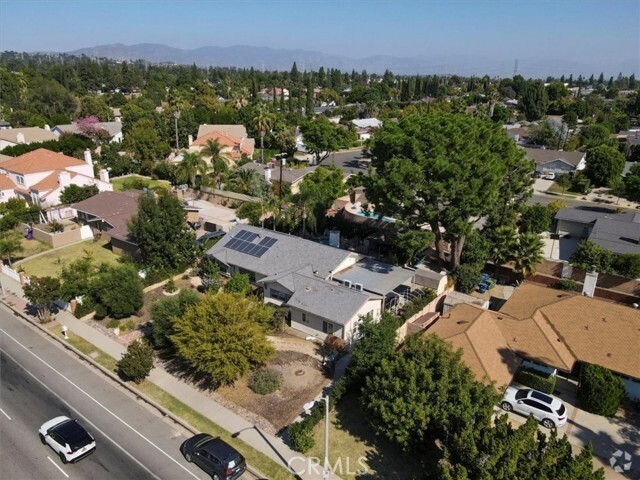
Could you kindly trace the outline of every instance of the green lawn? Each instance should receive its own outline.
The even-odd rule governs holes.
[[[75,244],[55,250],[51,250],[44,254],[17,264],[15,268],[22,267],[28,276],[36,276],[40,277],[47,276],[58,277],[64,266],[87,255],[91,255],[91,257],[97,265],[103,263],[112,264],[116,264],[120,257],[112,252],[108,243],[104,241],[99,241],[87,240],[87,241]]]
[[[330,414],[329,437],[329,459],[335,474],[346,480],[366,479],[405,480],[431,478],[425,472],[434,472],[438,458],[438,452],[426,452],[418,458],[414,455],[403,453],[400,448],[374,435],[360,406],[357,397],[353,394],[347,394],[335,410]],[[307,453],[308,457],[324,458],[324,420],[315,427],[314,434],[315,446]],[[342,470],[335,468],[336,463],[340,465]]]
[[[34,255],[51,249],[51,246],[43,242],[33,239],[29,240],[23,237],[21,240],[21,245],[22,249],[12,259],[13,261],[17,261]]]
[[[130,176],[111,180],[111,182],[115,191],[122,191],[126,188],[124,186],[125,182],[131,182],[136,179],[140,179],[144,184],[145,188],[154,188],[160,186],[169,189],[172,187],[168,181],[160,180],[154,180],[148,177],[138,176],[132,175],[134,176]]]
[[[554,182],[549,188],[546,192],[572,197],[577,197],[584,194],[577,192],[575,192],[569,191],[568,189],[564,189]]]

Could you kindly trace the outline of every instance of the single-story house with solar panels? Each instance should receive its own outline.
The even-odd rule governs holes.
[[[291,314],[291,326],[311,336],[323,339],[330,333],[349,342],[353,338],[359,319],[367,314],[377,318],[394,297],[399,301],[412,288],[414,272],[379,262],[359,254],[285,234],[247,225],[237,225],[207,252],[207,256],[215,259],[225,274],[247,273],[253,283],[263,288],[265,302],[289,307]]]

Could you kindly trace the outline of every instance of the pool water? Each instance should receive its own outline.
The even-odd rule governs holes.
[[[370,218],[376,220],[380,220],[393,223],[396,222],[396,219],[389,217],[384,216],[380,219],[378,215],[372,214],[367,215],[367,212],[364,210],[360,210],[357,214],[358,216]]]

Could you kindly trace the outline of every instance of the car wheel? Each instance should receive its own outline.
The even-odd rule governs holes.
[[[507,402],[502,402],[501,404],[501,408],[506,411],[509,412],[513,410],[513,408],[511,404]]]
[[[40,433],[39,432],[39,437],[41,442],[42,442],[43,445],[46,445],[46,441],[44,435]]]
[[[547,428],[551,429],[555,427],[555,423],[551,420],[549,419],[545,419],[542,421],[542,425]]]
[[[192,455],[191,454],[187,452],[184,456],[185,456],[185,460],[190,463],[193,461]]]
[[[219,476],[216,474],[212,474],[212,480],[221,480]]]
[[[59,456],[63,464],[67,464],[68,462],[66,456],[61,452],[60,451]]]

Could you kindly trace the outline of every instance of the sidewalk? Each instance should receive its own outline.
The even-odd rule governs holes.
[[[299,453],[292,450],[279,438],[262,431],[257,427],[232,411],[222,406],[194,387],[178,379],[167,372],[160,366],[156,365],[148,377],[150,381],[193,409],[197,411],[230,433],[242,432],[239,436],[243,441],[269,457],[284,468],[291,471],[290,465],[299,471],[303,469],[303,458],[309,465],[313,463]],[[61,311],[56,316],[59,323],[67,326],[70,331],[83,338],[115,359],[120,359],[126,348],[114,340],[106,336],[94,328],[78,319],[69,312]],[[28,303],[23,297],[22,287],[19,283],[3,274],[0,274],[5,296],[5,302],[23,314]],[[299,474],[298,478],[305,480],[318,480],[322,478],[321,472],[311,468],[308,473]],[[331,475],[332,480],[340,478]]]

